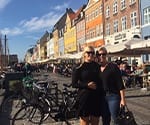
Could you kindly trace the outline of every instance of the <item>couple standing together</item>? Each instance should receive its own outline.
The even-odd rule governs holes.
[[[124,90],[125,88],[122,79],[120,71],[117,65],[111,62],[107,62],[107,52],[106,48],[102,47],[99,49],[97,54],[96,55],[93,46],[89,46],[84,48],[83,57],[83,62],[80,66],[75,68],[72,73],[72,86],[79,89],[78,94],[78,111],[80,119],[80,125],[98,125],[100,116],[102,117],[102,121],[103,125],[110,125],[111,118],[112,118],[114,125],[117,125],[116,121],[120,108],[121,105],[125,105],[125,99]]]

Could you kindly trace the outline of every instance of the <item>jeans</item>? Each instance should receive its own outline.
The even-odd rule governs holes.
[[[110,113],[113,120],[114,125],[117,125],[116,120],[117,117],[119,113],[120,107],[120,103],[121,99],[119,95],[117,94],[110,94],[106,95],[106,101],[107,101]]]
[[[105,98],[106,97],[104,97],[101,103],[101,106],[102,110],[101,108],[102,113],[101,117],[102,115],[102,125],[110,125],[111,118],[111,114],[110,113],[108,104]]]

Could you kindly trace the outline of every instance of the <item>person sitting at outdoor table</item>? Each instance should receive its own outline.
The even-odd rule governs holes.
[[[134,84],[138,86],[142,87],[142,77],[140,76],[143,72],[142,66],[136,66],[134,72],[133,71],[134,81],[135,83]]]
[[[129,88],[131,85],[131,80],[128,69],[127,68],[127,63],[120,60],[117,60],[116,62],[120,70],[122,78],[124,82],[125,87]]]
[[[149,83],[148,80],[148,69],[146,68],[143,69],[143,74],[141,76],[143,80],[142,83],[143,81],[143,86],[141,87],[146,88],[147,87]]]

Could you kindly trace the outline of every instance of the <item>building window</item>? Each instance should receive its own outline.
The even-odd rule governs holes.
[[[131,27],[135,27],[137,24],[137,13],[136,12],[132,12],[131,15],[130,19],[131,17]]]
[[[110,23],[106,24],[106,35],[110,35],[110,24],[108,24]]]
[[[88,15],[86,15],[86,22],[88,22]]]
[[[103,24],[100,24],[100,35],[103,35]]]
[[[150,39],[150,34],[149,36],[145,36],[144,39],[146,40]]]
[[[144,25],[149,24],[150,24],[150,7],[146,8],[144,10]]]
[[[108,5],[106,8],[106,17],[107,19],[110,15],[110,7]]]
[[[119,24],[118,26],[118,20],[115,20],[114,23],[114,33],[115,33],[119,31],[118,28]]]
[[[67,25],[65,25],[64,33],[65,32],[67,31]]]
[[[93,11],[92,14],[92,19],[95,19],[95,11]]]
[[[121,18],[122,26],[122,30],[126,30],[127,28],[127,17],[125,16]]]
[[[98,28],[100,28],[98,24],[96,27],[96,36],[99,36],[100,34],[100,29]]]
[[[101,3],[100,8],[100,15],[102,13],[103,5]]]
[[[99,13],[97,12],[99,11],[97,7],[95,11],[95,16],[97,17]]]
[[[118,7],[117,0],[115,0],[113,4],[113,14],[116,14],[118,11]]]
[[[126,7],[126,0],[121,0],[121,10],[125,9]]]
[[[132,4],[136,3],[136,0],[130,0],[130,5],[134,5]]]

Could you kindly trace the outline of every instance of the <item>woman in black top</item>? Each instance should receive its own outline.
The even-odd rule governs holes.
[[[101,80],[99,76],[99,64],[94,61],[95,57],[95,55],[94,48],[90,46],[84,49],[84,51],[83,55],[84,61],[80,66],[73,70],[72,77],[72,83],[73,87],[78,88],[79,88],[78,95],[79,106],[77,110],[79,111],[80,123],[80,125],[89,125],[91,122],[91,125],[98,125],[99,123],[99,117],[101,114],[101,99],[104,99],[104,92],[102,87]]]
[[[103,85],[106,95],[106,100],[109,107],[109,110],[111,115],[114,122],[114,125],[117,125],[116,120],[117,117],[120,109],[120,106],[125,105],[125,97],[124,90],[125,88],[122,79],[120,70],[116,64],[111,62],[108,62],[106,58],[107,52],[106,48],[102,47],[98,50],[98,51],[97,55],[100,63],[101,64],[100,73],[102,80]]]

